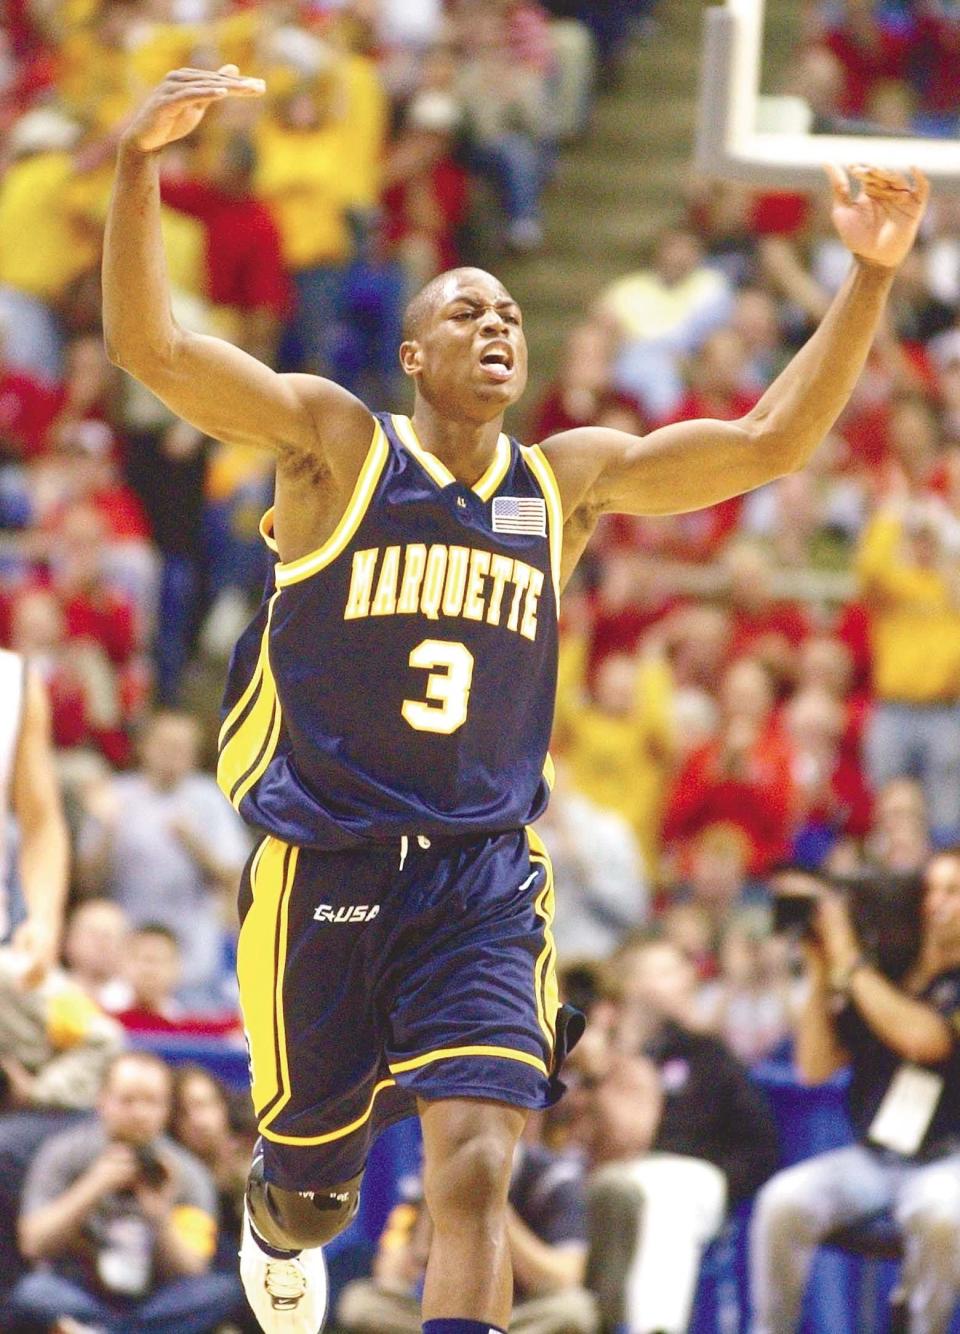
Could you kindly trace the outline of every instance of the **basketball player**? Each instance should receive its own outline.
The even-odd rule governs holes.
[[[42,681],[19,654],[0,649],[0,875],[4,876],[0,915],[0,939],[7,938],[10,922],[5,879],[10,870],[8,851],[8,813],[12,813],[17,826],[17,869],[26,915],[13,932],[10,943],[21,958],[23,985],[30,986],[39,983],[58,957],[68,879],[68,838],[51,746],[49,701]]]
[[[924,179],[865,169],[833,173],[834,222],[856,260],[820,328],[745,419],[674,424],[643,439],[611,430],[577,429],[526,449],[502,434],[503,412],[520,398],[528,369],[520,309],[495,277],[471,268],[440,275],[410,303],[399,359],[416,390],[413,417],[375,415],[343,389],[317,376],[276,374],[232,345],[182,329],[171,318],[158,211],[158,150],[193,130],[209,106],[233,96],[259,96],[264,86],[227,65],[218,72],[176,70],[148,99],[124,134],[104,249],[104,320],[109,355],[189,422],[215,438],[274,450],[277,466],[275,503],[261,527],[276,560],[272,589],[233,653],[220,740],[219,783],[262,840],[244,877],[238,965],[262,1147],[251,1171],[241,1268],[248,1297],[266,1331],[314,1332],[324,1319],[323,1246],[352,1219],[370,1140],[383,1125],[417,1108],[425,1137],[425,1195],[435,1228],[423,1295],[424,1334],[494,1334],[507,1328],[512,1300],[505,1206],[512,1156],[527,1113],[558,1096],[557,1067],[574,1034],[558,1004],[550,926],[554,893],[548,857],[530,826],[547,803],[559,593],[603,512],[662,514],[714,504],[802,466],[838,416],[862,368],[896,268],[911,246],[928,194]]]

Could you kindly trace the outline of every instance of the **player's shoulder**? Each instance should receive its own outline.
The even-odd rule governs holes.
[[[341,463],[348,468],[361,462],[370,446],[376,423],[375,415],[363,401],[339,384],[322,376],[304,373],[288,373],[283,378],[290,391],[295,395],[308,419],[319,456],[323,457],[335,473]]]
[[[604,432],[592,427],[580,427],[554,434],[542,440],[536,447],[537,452],[546,462],[554,479],[561,498],[564,514],[570,516],[588,502],[593,486],[609,455]]]

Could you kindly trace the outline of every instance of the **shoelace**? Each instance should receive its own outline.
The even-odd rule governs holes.
[[[296,1260],[274,1260],[267,1263],[264,1284],[265,1288],[271,1299],[273,1307],[278,1310],[289,1310],[295,1308],[306,1291],[307,1281],[302,1267]]]

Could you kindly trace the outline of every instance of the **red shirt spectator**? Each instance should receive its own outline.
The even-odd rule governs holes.
[[[163,202],[198,219],[206,229],[205,253],[209,296],[214,303],[247,311],[265,310],[282,319],[292,308],[292,284],[283,264],[279,233],[270,210],[251,193],[250,176],[254,162],[246,141],[238,138],[225,148],[219,180],[208,183],[197,179],[163,180],[161,191]]]
[[[731,647],[731,657],[749,656],[752,652],[760,650],[764,641],[773,636],[780,637],[792,647],[797,648],[810,632],[810,624],[806,612],[795,603],[771,603],[770,605],[753,608],[738,606],[733,608],[733,637]]]
[[[415,250],[415,242],[430,252],[428,267],[438,272],[458,266],[460,262],[457,235],[466,218],[468,209],[468,179],[462,167],[447,156],[443,156],[419,175],[409,179],[395,181],[385,190],[382,201],[385,212],[384,240],[392,247]]]
[[[43,453],[47,433],[59,407],[57,391],[24,373],[0,368],[0,448],[28,459]]]
[[[789,837],[792,790],[788,752],[783,746],[756,746],[756,740],[735,720],[722,737],[694,751],[682,765],[667,802],[663,829],[665,841],[685,843],[711,825],[726,824],[742,830],[749,840],[751,850],[750,873],[760,875],[785,856]]]
[[[908,33],[895,30],[880,22],[860,6],[857,13],[848,15],[846,21],[827,31],[822,42],[838,59],[844,70],[845,82],[840,108],[845,116],[858,116],[863,114],[870,92],[880,79],[901,77],[909,44]]]

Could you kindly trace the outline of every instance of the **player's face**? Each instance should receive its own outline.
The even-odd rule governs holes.
[[[404,367],[416,378],[419,391],[440,413],[460,415],[471,421],[484,422],[494,419],[521,397],[527,381],[527,350],[519,306],[496,280],[479,273],[467,279],[454,279],[441,294],[429,317],[425,319],[418,338],[404,345]]]

